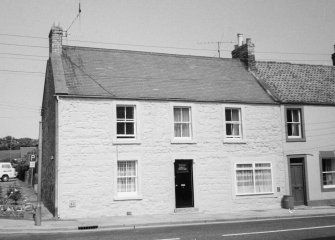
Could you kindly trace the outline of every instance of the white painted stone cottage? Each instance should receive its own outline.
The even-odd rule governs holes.
[[[239,59],[228,59],[93,48],[62,45],[62,29],[54,26],[50,32],[50,57],[47,64],[43,102],[43,151],[42,194],[43,202],[55,216],[64,219],[68,218],[173,213],[192,211],[219,213],[245,209],[279,208],[282,195],[286,193],[286,161],[283,157],[283,153],[280,105],[273,99]]]

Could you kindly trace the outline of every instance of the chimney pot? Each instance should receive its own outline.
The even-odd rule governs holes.
[[[243,45],[243,34],[239,33],[238,35],[237,33],[237,39],[238,45],[237,43],[238,47],[239,47]]]

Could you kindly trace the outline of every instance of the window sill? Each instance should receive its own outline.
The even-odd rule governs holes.
[[[321,189],[322,192],[335,192],[335,187],[324,187],[324,185]]]
[[[136,200],[143,200],[143,197],[141,195],[137,195],[135,196],[120,196],[114,197],[114,199],[112,200],[117,201],[121,201]]]
[[[225,138],[223,141],[224,144],[245,144],[247,143],[245,139],[233,139]]]
[[[306,139],[304,138],[290,138],[286,137],[286,141],[289,142],[306,142]]]
[[[172,139],[171,142],[171,144],[197,144],[197,142],[195,140],[191,139],[179,139],[181,140],[177,139]]]
[[[131,139],[125,140],[116,139],[114,140],[113,140],[112,144],[115,145],[139,145],[142,143],[138,140],[134,139],[130,140]]]

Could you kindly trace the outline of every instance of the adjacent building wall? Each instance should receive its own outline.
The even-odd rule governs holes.
[[[320,151],[335,151],[335,106],[307,105],[303,106],[304,114],[304,124],[306,141],[300,142],[286,142],[284,146],[285,150],[285,155],[289,156],[292,155],[301,155],[306,157],[306,168],[307,205],[320,205],[335,204],[335,191],[325,192],[321,191],[321,178],[320,157]],[[284,119],[284,114],[281,115]],[[285,126],[282,127],[285,131]]]
[[[173,108],[174,102],[152,101],[141,101],[135,102],[137,109],[139,141],[134,144],[115,144],[115,117],[113,113],[116,101],[99,99],[89,99],[59,98],[59,139],[58,212],[60,218],[111,216],[131,213],[135,215],[173,213],[175,208],[174,161],[178,159],[193,159],[194,199],[195,207],[200,211],[217,213],[245,209],[279,208],[282,195],[286,192],[285,185],[285,163],[282,150],[282,140],[280,124],[280,107],[276,105],[233,105],[243,108],[243,131],[246,137],[245,141],[238,143],[224,143],[223,138],[224,123],[223,118],[224,104],[208,103],[179,103],[192,106],[194,141],[181,144],[172,141],[173,131]],[[274,193],[265,195],[235,196],[235,164],[245,162],[272,162],[273,187]],[[137,160],[139,167],[139,179],[140,195],[137,199],[129,200],[120,200],[115,198],[116,174],[116,160]]]

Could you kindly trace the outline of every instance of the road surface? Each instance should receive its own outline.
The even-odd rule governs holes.
[[[56,240],[70,239],[74,240],[85,239],[91,240],[95,239],[106,240],[210,240],[214,239],[225,240],[235,240],[239,239],[244,240],[260,240],[264,239],[269,240],[281,239],[289,240],[293,239],[328,240],[335,239],[335,216],[325,216],[323,217],[311,217],[303,218],[281,219],[227,223],[218,223],[200,224],[188,226],[154,227],[156,228],[141,228],[129,230],[79,230],[74,232],[54,233],[28,234],[10,234],[4,235],[0,234],[0,239],[12,240],[23,239],[32,239],[37,240],[41,239]]]

